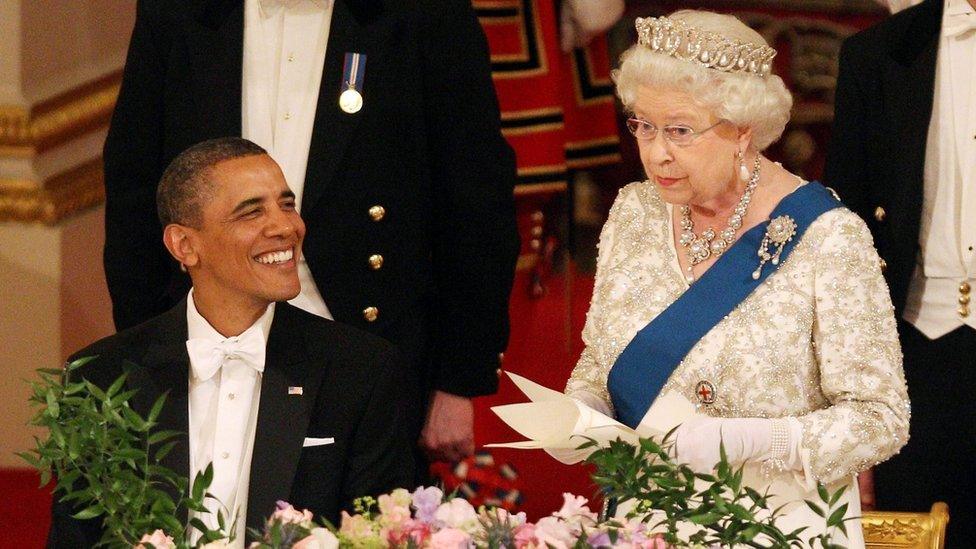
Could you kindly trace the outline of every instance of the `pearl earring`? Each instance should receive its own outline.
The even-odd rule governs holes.
[[[737,156],[739,167],[739,176],[740,180],[744,182],[748,182],[750,178],[750,174],[748,169],[745,164],[743,151],[738,151]]]

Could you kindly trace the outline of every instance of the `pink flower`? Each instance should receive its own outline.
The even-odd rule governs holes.
[[[430,525],[420,520],[410,519],[402,524],[398,529],[388,531],[384,537],[388,541],[390,546],[398,547],[407,545],[408,541],[412,541],[416,547],[422,547],[431,534]]]
[[[646,540],[641,546],[642,549],[670,549],[670,547],[665,541],[661,534],[655,534]]]
[[[535,539],[536,526],[534,524],[525,522],[514,529],[514,539],[516,547],[520,549],[531,546]]]
[[[430,539],[429,549],[468,549],[471,545],[471,538],[469,534],[461,530],[453,528],[445,528],[433,534]]]
[[[325,528],[318,527],[311,530],[311,535],[299,541],[292,546],[293,549],[338,549],[339,545],[338,538],[332,532]]]
[[[270,520],[279,522],[285,524],[297,524],[306,527],[311,527],[314,516],[309,510],[297,510],[292,505],[282,501],[278,501],[276,510],[271,516]]]
[[[147,543],[151,544],[156,549],[175,549],[176,546],[172,537],[168,536],[162,530],[158,529],[151,534],[144,534],[139,543],[133,549],[148,549]]]

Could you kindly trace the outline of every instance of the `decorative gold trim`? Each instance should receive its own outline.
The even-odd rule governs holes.
[[[104,177],[101,157],[50,178],[40,189],[34,182],[15,180],[0,180],[0,222],[6,221],[40,223],[54,225],[65,218],[82,210],[104,202]]]
[[[567,164],[570,169],[578,170],[596,167],[600,167],[620,162],[622,159],[621,153],[610,153],[603,155],[586,157],[567,161]]]
[[[554,182],[548,182],[517,185],[514,190],[514,195],[517,197],[538,194],[547,194],[561,192],[565,192],[567,189],[567,183],[564,181],[556,181]]]
[[[64,143],[73,138],[109,124],[121,83],[122,72],[119,70],[90,83],[75,88],[36,105],[30,109],[12,106],[0,106],[0,152],[5,156],[32,156]]]

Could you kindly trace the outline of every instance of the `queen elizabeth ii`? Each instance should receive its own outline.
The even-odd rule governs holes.
[[[666,17],[637,19],[638,42],[625,52],[614,78],[648,179],[622,188],[601,233],[594,294],[582,335],[586,346],[565,388],[569,395],[636,428],[658,396],[675,393],[696,404],[698,415],[675,432],[677,457],[697,470],[708,471],[719,459],[719,440],[723,440],[732,463],[760,466],[764,474],[810,488],[819,482],[834,488],[847,484],[848,517],[859,515],[855,474],[893,455],[907,442],[909,409],[893,310],[868,228],[819,183],[807,182],[766,158],[762,152],[783,133],[793,101],[782,80],[770,71],[775,53],[760,35],[731,16],[699,11],[679,11]],[[825,521],[798,505],[779,523],[785,531],[809,525],[804,537],[816,534]],[[848,522],[848,546],[864,546],[859,527]]]

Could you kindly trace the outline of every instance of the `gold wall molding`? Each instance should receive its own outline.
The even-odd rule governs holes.
[[[99,157],[77,167],[52,177],[40,187],[30,181],[10,180],[0,179],[0,222],[18,222],[41,223],[48,225],[56,224],[65,218],[80,211],[104,202],[104,192],[102,159]]]
[[[84,135],[108,126],[120,88],[122,71],[118,70],[98,79],[67,91],[31,107],[0,106],[0,157],[32,160],[42,153]],[[0,221],[55,224],[67,217],[104,201],[102,160],[100,156],[42,181],[29,179],[0,179]]]
[[[120,87],[122,72],[118,70],[87,84],[74,88],[29,108],[14,106],[0,106],[0,154],[7,156],[30,157],[62,144],[78,136],[108,125]]]

